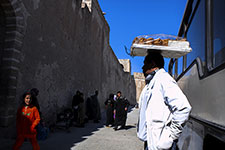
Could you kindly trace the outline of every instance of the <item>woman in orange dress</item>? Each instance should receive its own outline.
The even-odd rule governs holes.
[[[18,109],[17,114],[16,124],[17,132],[17,138],[15,143],[13,147],[13,150],[19,150],[23,143],[25,138],[29,139],[32,145],[33,149],[34,150],[40,150],[40,148],[36,138],[37,132],[35,128],[40,121],[40,118],[38,110],[35,106],[32,105],[32,100],[31,93],[28,92],[23,95],[23,106]]]

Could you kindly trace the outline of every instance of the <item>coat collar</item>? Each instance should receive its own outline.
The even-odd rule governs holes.
[[[147,85],[151,85],[154,84],[155,81],[161,73],[164,73],[166,71],[162,68],[157,70],[156,70],[154,74],[150,74],[146,77]]]
[[[146,88],[147,96],[147,101],[149,101],[151,97],[152,93],[152,89],[154,88],[155,81],[159,78],[162,73],[165,73],[165,70],[162,68],[160,69],[156,72],[154,76],[149,83],[149,84],[146,85],[147,90]]]

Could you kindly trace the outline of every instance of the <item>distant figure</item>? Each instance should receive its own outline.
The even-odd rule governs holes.
[[[32,103],[38,110],[40,114],[40,107],[37,97],[39,93],[39,90],[36,88],[32,88],[30,91],[30,92],[32,96]]]
[[[86,101],[86,115],[88,118],[88,120],[93,120],[94,117],[92,107],[92,101],[90,97],[88,97]]]
[[[94,95],[91,96],[91,104],[93,112],[94,118],[93,117],[94,123],[98,123],[101,119],[101,112],[99,103],[98,98],[98,91],[96,90]]]
[[[15,143],[13,147],[13,150],[19,150],[23,143],[25,138],[29,139],[32,145],[33,149],[34,150],[40,150],[40,148],[36,138],[37,133],[36,129],[35,129],[39,122],[40,122],[40,118],[38,108],[37,110],[36,106],[32,105],[32,100],[31,93],[28,92],[22,95],[23,102],[22,107],[19,108],[17,112],[16,124],[17,132],[17,138]]]
[[[121,129],[125,128],[127,116],[128,106],[129,108],[129,102],[126,98],[122,97],[122,93],[119,91],[118,90],[117,95],[116,101],[114,106],[115,120],[115,125],[114,130],[118,130],[118,126],[122,126],[119,128]]]
[[[79,105],[82,101],[81,94],[82,93],[78,90],[77,90],[75,95],[73,97],[72,103],[72,107],[74,111],[74,120],[77,124],[78,122],[78,113],[79,109],[78,111]]]
[[[41,110],[37,97],[39,94],[39,90],[36,88],[32,88],[30,91],[32,98],[32,105],[36,107],[38,109],[40,117],[40,121],[36,128],[37,132],[37,139],[40,140],[45,140],[47,138],[48,134],[48,128],[45,126],[43,117],[41,111]]]
[[[113,126],[114,122],[113,113],[115,100],[114,102],[114,94],[110,94],[109,97],[105,102],[106,110],[107,108],[106,115],[107,118],[106,123],[107,128],[109,125]]]
[[[80,93],[80,102],[78,106],[78,125],[76,126],[80,127],[84,127],[85,112],[84,111],[84,97],[83,93]]]

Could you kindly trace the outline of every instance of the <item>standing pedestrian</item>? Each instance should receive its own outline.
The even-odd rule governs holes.
[[[74,114],[73,121],[77,124],[79,122],[78,118],[78,114],[79,110],[78,110],[80,102],[81,104],[82,99],[80,95],[81,95],[81,92],[78,90],[77,89],[75,96],[74,94],[72,102],[73,116]]]
[[[39,93],[39,90],[36,88],[32,88],[30,91],[30,92],[32,96],[32,104],[38,109],[39,113],[40,114],[41,114],[40,109],[40,107],[37,97]]]
[[[36,138],[37,132],[35,128],[40,121],[40,118],[38,109],[32,104],[32,100],[31,93],[27,92],[22,96],[23,100],[23,102],[22,107],[19,108],[17,112],[16,124],[17,132],[17,136],[16,141],[13,147],[13,150],[19,150],[19,149],[22,145],[25,139],[25,138],[29,139],[32,145],[33,149],[34,150],[39,150],[40,148]]]
[[[76,126],[80,127],[84,127],[85,112],[84,111],[84,94],[82,93],[80,93],[80,102],[78,106],[78,125]]]
[[[99,122],[101,119],[101,114],[100,105],[98,99],[98,90],[96,90],[94,95],[91,96],[91,104],[94,117],[93,119],[94,123],[99,123]]]
[[[115,125],[114,130],[118,130],[118,127],[121,126],[120,129],[121,129],[125,128],[127,116],[128,106],[129,106],[129,102],[126,98],[122,97],[122,94],[120,90],[119,92],[118,90],[117,95],[116,101],[114,106],[115,120]]]
[[[172,147],[179,137],[185,124],[188,119],[189,114],[191,110],[191,107],[186,97],[178,86],[176,82],[164,69],[164,60],[161,54],[157,52],[149,52],[145,58],[143,68],[142,66],[143,72],[146,78],[146,85],[142,91],[139,102],[140,104],[140,113],[138,126],[138,130],[137,134],[140,139],[145,142],[145,150],[152,150],[171,149]]]
[[[106,124],[107,128],[109,125],[113,126],[114,121],[113,117],[114,103],[114,94],[110,94],[108,99],[105,101],[105,105],[107,110],[106,111],[106,118],[107,116]]]
[[[89,120],[93,120],[94,116],[92,108],[92,101],[90,97],[88,97],[86,101],[86,107],[85,111],[87,111],[85,113],[88,119]]]
[[[32,103],[34,107],[35,106],[38,109],[40,117],[40,121],[37,126],[36,128],[37,132],[37,139],[39,140],[46,139],[48,134],[48,131],[44,124],[44,120],[42,115],[41,110],[37,96],[39,95],[39,90],[36,88],[32,88],[30,91],[32,99]]]

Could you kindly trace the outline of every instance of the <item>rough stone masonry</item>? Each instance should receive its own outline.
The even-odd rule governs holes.
[[[125,73],[122,67],[109,44],[109,34],[110,30],[97,0],[87,1],[89,9],[85,3],[85,0],[58,0],[54,1],[38,0],[1,0],[0,5],[0,98],[0,136],[12,136],[15,132],[15,117],[16,111],[20,102],[20,97],[25,91],[34,87],[38,88],[40,92],[38,98],[43,116],[47,122],[54,122],[56,118],[56,114],[62,109],[71,106],[72,97],[78,89],[83,92],[86,98],[94,93],[95,89],[99,91],[99,99],[101,106],[111,92],[116,93],[119,89],[123,94],[132,104],[136,104],[136,98],[135,83],[133,78],[130,73]]]

